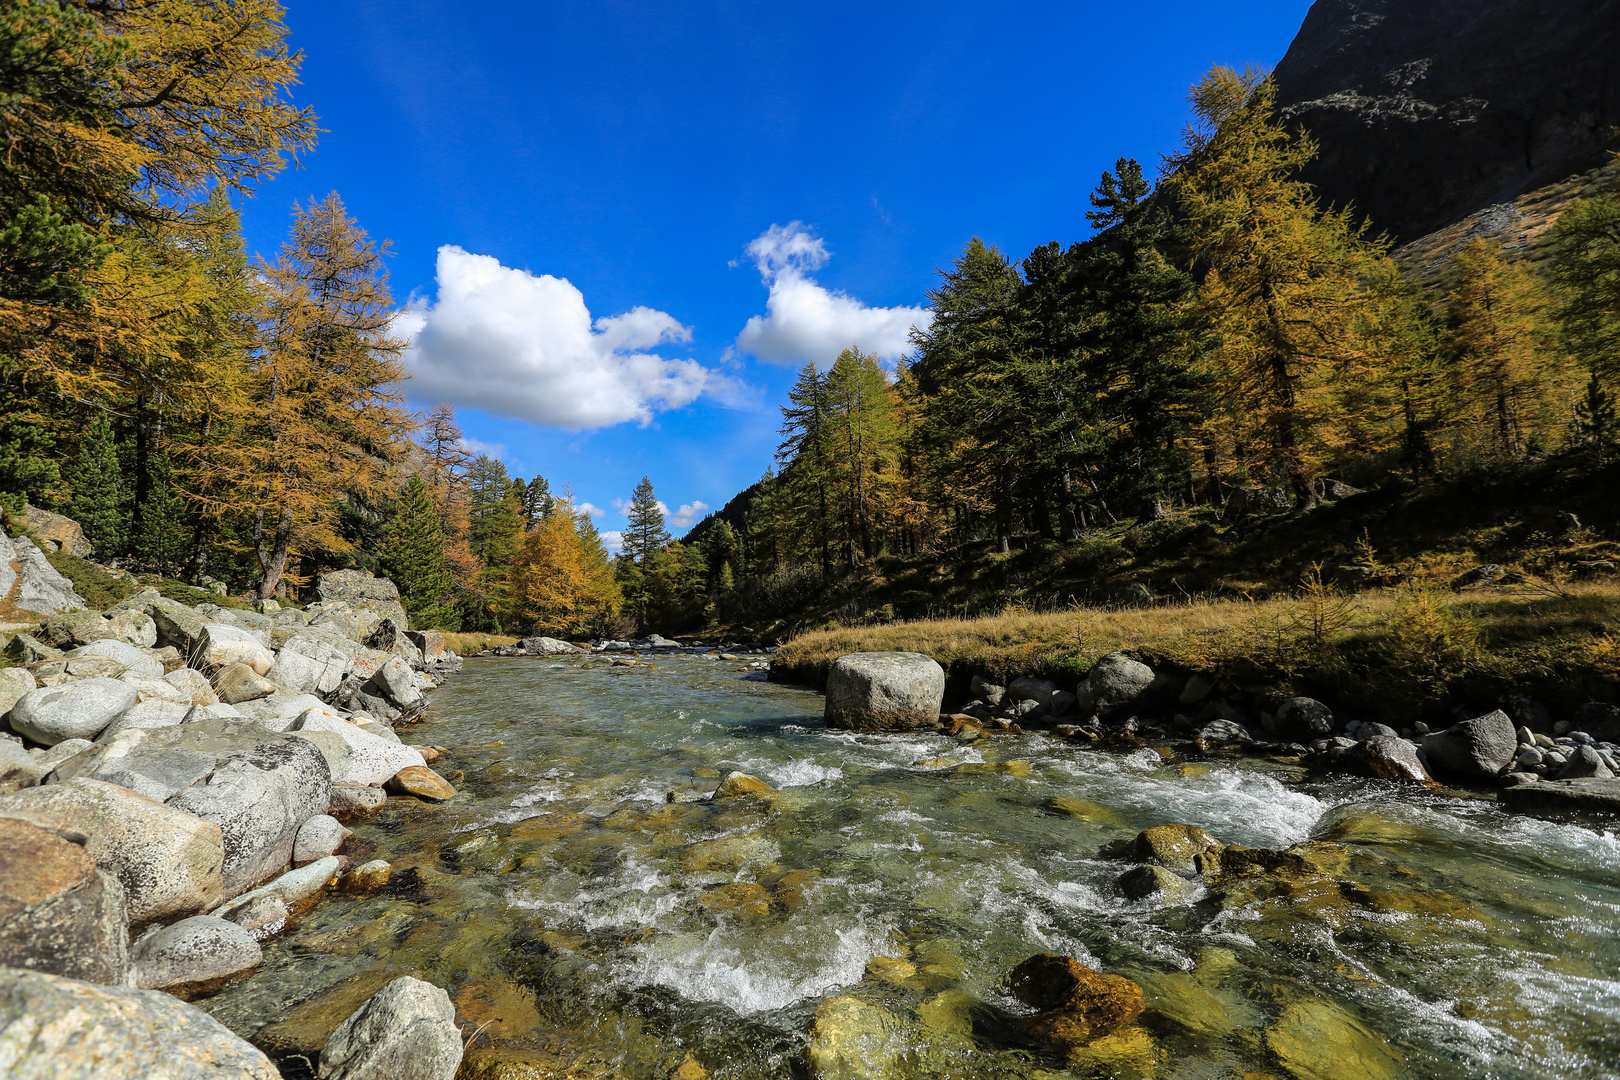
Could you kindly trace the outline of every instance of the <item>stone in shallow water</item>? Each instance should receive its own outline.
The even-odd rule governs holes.
[[[1127,899],[1140,900],[1152,897],[1164,902],[1174,902],[1185,898],[1193,893],[1193,885],[1174,873],[1158,865],[1143,865],[1126,872],[1116,879],[1115,886],[1118,892]]]
[[[1011,995],[1038,1012],[1024,1020],[1025,1028],[1036,1038],[1061,1045],[1080,1046],[1133,1022],[1144,1011],[1142,988],[1128,978],[1096,972],[1070,957],[1039,953],[1017,966],[1008,977]]]
[[[1382,1040],[1346,1011],[1325,1000],[1294,1002],[1285,1008],[1275,1025],[1265,1033],[1267,1046],[1294,1080],[1389,1080],[1406,1075],[1398,1059]]]
[[[227,981],[259,966],[263,958],[259,944],[243,926],[212,916],[198,915],[156,930],[140,939],[131,951],[137,985],[141,988],[163,990],[185,1000],[215,992]]]
[[[423,765],[402,768],[386,784],[387,789],[395,794],[408,795],[430,802],[443,802],[456,797],[457,791],[451,784],[428,767]]]
[[[1145,830],[1136,837],[1131,848],[1131,856],[1141,862],[1156,864],[1181,873],[1201,873],[1203,860],[1219,855],[1223,848],[1222,843],[1198,826],[1184,824],[1171,824]]]
[[[387,984],[336,1029],[321,1050],[320,1080],[452,1080],[463,1057],[463,1043],[448,994],[440,987],[406,975]]]
[[[829,727],[868,731],[901,731],[936,727],[944,694],[945,674],[939,664],[925,655],[906,652],[851,653],[836,660],[828,676],[824,716]]]
[[[910,1048],[903,1021],[886,1010],[847,996],[840,996],[825,1002],[818,1008],[806,1054],[811,1075],[818,1080],[887,1080],[905,1075],[905,1056]]]
[[[770,912],[770,898],[762,886],[752,882],[735,882],[707,889],[699,899],[700,904],[714,915],[748,920],[764,918]]]

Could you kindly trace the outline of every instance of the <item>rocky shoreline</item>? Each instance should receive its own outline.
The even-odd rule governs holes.
[[[92,611],[28,539],[0,537],[0,600],[16,611],[44,616],[9,638],[0,676],[0,1071],[11,1077],[278,1077],[271,1059],[186,1001],[212,994],[260,967],[262,944],[334,888],[365,892],[387,884],[390,868],[377,860],[352,867],[345,824],[376,813],[393,797],[434,804],[456,797],[454,785],[430,767],[445,750],[408,744],[397,733],[421,715],[430,691],[462,665],[435,631],[411,632],[393,583],[354,570],[327,574],[317,584],[318,599],[300,610],[263,600],[251,607],[182,604],[148,587],[100,612]],[[383,988],[340,1027],[321,1054],[321,1077],[443,1080],[455,1074],[463,1044],[444,990],[403,977]]]
[[[969,700],[945,712],[946,671],[922,653],[875,652],[847,654],[834,663],[827,677],[827,721],[831,726],[870,731],[942,730],[964,742],[1038,729],[1061,739],[1126,750],[1156,744],[1191,755],[1234,753],[1261,755],[1323,771],[1437,787],[1444,785],[1501,788],[1500,801],[1510,809],[1553,808],[1620,813],[1620,707],[1593,700],[1562,719],[1531,698],[1512,697],[1496,710],[1475,717],[1460,712],[1455,724],[1437,731],[1421,723],[1399,730],[1371,719],[1338,715],[1328,704],[1304,696],[1286,699],[1269,707],[1241,692],[1222,693],[1212,675],[1158,671],[1124,652],[1104,656],[1069,690],[1050,680],[1025,676],[1000,684],[972,675]]]

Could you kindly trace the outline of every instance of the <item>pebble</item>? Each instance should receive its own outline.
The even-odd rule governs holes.
[[[1549,748],[1555,745],[1553,739],[1547,735],[1538,733],[1534,737],[1535,744],[1540,747]]]
[[[1521,745],[1533,745],[1535,742],[1535,737],[1528,727],[1522,726],[1517,731],[1518,743]]]

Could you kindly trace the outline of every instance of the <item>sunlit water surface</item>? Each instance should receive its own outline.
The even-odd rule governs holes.
[[[1292,1045],[1302,1002],[1363,1029],[1387,1054],[1342,1064],[1342,1076],[1566,1078],[1620,1076],[1620,842],[1610,826],[1503,814],[1493,803],[1400,791],[1385,783],[1309,777],[1300,769],[1252,759],[1181,760],[1149,749],[1107,753],[1028,734],[965,746],[941,735],[863,736],[824,728],[819,694],[749,679],[741,665],[704,657],[664,657],[654,670],[593,661],[477,660],[435,695],[429,718],[404,738],[453,748],[439,766],[463,793],[444,807],[399,801],[357,829],[364,855],[395,863],[393,885],[370,898],[333,896],[268,944],[262,970],[203,1005],[247,1037],[276,1022],[351,1005],[339,985],[370,987],[393,973],[414,973],[449,989],[479,1023],[475,998],[498,1001],[474,1047],[508,1046],[571,1076],[665,1077],[689,1056],[718,1078],[804,1076],[808,1036],[822,1002],[846,994],[887,1011],[901,1054],[872,1063],[872,1076],[1149,1075],[1170,1078],[1339,1075]],[[1389,901],[1366,906],[1261,900],[1223,905],[1203,892],[1175,905],[1124,901],[1112,885],[1127,864],[1098,853],[1105,844],[1171,821],[1200,825],[1227,843],[1279,849],[1313,839],[1343,844],[1346,876]],[[1073,1059],[1022,1039],[1004,985],[1009,969],[1034,952],[1060,952],[1144,984],[1148,1038],[1117,1060]],[[780,789],[772,797],[683,802],[735,768]],[[952,769],[947,765],[1028,761],[1029,775]]]

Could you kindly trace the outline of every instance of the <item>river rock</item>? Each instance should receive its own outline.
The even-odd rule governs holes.
[[[1556,779],[1561,780],[1568,780],[1584,778],[1612,778],[1614,774],[1597,751],[1591,745],[1580,745],[1573,749],[1566,764],[1559,770]]]
[[[21,743],[8,738],[0,740],[0,793],[7,793],[36,786],[49,771],[27,752]]]
[[[866,731],[901,731],[931,728],[938,724],[946,676],[939,664],[923,654],[903,652],[852,653],[837,659],[829,673],[824,716],[829,727]]]
[[[195,653],[190,662],[192,666],[211,671],[236,663],[244,664],[258,675],[267,675],[274,665],[276,659],[269,649],[250,631],[238,626],[214,621],[204,627],[195,647]]]
[[[1380,737],[1398,737],[1398,731],[1390,726],[1379,723],[1363,723],[1356,729],[1355,736],[1359,742]]]
[[[288,731],[299,717],[311,709],[337,716],[333,706],[311,694],[294,694],[279,691],[266,697],[239,703],[236,707],[242,715],[257,722],[273,731]]]
[[[993,708],[1001,704],[1006,691],[1004,686],[991,683],[979,675],[973,675],[971,682],[971,692],[974,698]]]
[[[219,700],[206,676],[196,669],[184,667],[163,675],[163,681],[172,685],[188,699],[192,704],[206,706],[219,704]]]
[[[1174,902],[1192,894],[1194,887],[1182,877],[1161,866],[1155,865],[1142,865],[1125,872],[1115,880],[1115,889],[1123,896],[1131,900],[1139,900],[1152,897]]]
[[[273,899],[282,903],[288,911],[295,911],[304,908],[336,879],[344,860],[336,856],[328,856],[282,874],[267,884],[238,896],[210,912],[212,915],[235,922],[241,913],[264,900]]]
[[[1199,729],[1197,736],[1198,741],[1209,746],[1216,746],[1255,742],[1254,738],[1248,728],[1235,720],[1223,719],[1214,719]]]
[[[156,596],[144,600],[139,609],[152,618],[157,630],[159,643],[177,648],[188,660],[194,651],[200,646],[208,620],[198,612],[175,600]]]
[[[386,789],[395,794],[412,796],[429,802],[440,803],[456,797],[458,791],[447,781],[426,765],[401,768],[386,784]]]
[[[87,602],[75,592],[72,583],[52,566],[41,549],[26,537],[18,537],[1,546],[11,550],[0,550],[0,565],[14,562],[19,565],[11,599],[12,607],[48,616],[60,612],[87,608]],[[0,593],[0,602],[6,598]]]
[[[164,665],[142,649],[123,641],[110,638],[93,642],[76,650],[69,654],[70,659],[81,659],[98,656],[105,657],[120,665],[127,671],[158,680],[164,675]]]
[[[419,702],[423,695],[416,685],[415,673],[405,661],[398,657],[393,657],[383,664],[371,678],[370,683],[374,690],[398,708],[407,709]]]
[[[120,716],[97,736],[97,742],[107,742],[123,731],[134,728],[151,729],[175,726],[186,721],[196,706],[165,700],[151,700],[144,702],[138,702]]]
[[[109,614],[108,620],[112,634],[119,640],[142,649],[153,648],[157,642],[157,629],[154,621],[146,613],[136,610],[127,610]]]
[[[83,981],[24,971],[0,970],[0,1071],[12,1080],[280,1080],[280,1074],[262,1052],[238,1037],[206,1013],[163,992],[96,985]]]
[[[294,867],[300,867],[335,854],[350,834],[348,830],[333,817],[327,814],[321,814],[310,818],[300,828],[295,838],[292,860]]]
[[[387,577],[379,578],[361,570],[343,570],[326,573],[317,580],[317,592],[321,601],[328,603],[337,602],[351,608],[366,610],[381,618],[391,618],[400,628],[409,629],[408,615],[399,600],[398,588]]]
[[[339,888],[347,892],[356,892],[360,893],[373,891],[387,884],[391,877],[392,865],[384,860],[371,860],[345,873],[339,880]]]
[[[1032,701],[1043,706],[1052,707],[1054,695],[1059,692],[1057,685],[1047,680],[1025,676],[1014,680],[1006,688],[1005,699],[1013,702]]]
[[[1494,778],[1510,764],[1517,749],[1517,736],[1511,719],[1500,709],[1486,715],[1456,724],[1449,728],[1423,737],[1422,748],[1430,765],[1463,778],[1479,780]]]
[[[85,752],[93,749],[95,744],[85,739],[68,739],[49,748],[36,758],[40,765],[49,772]]]
[[[1336,766],[1348,772],[1375,778],[1408,781],[1424,784],[1433,784],[1419,756],[1417,746],[1408,740],[1392,735],[1380,735],[1365,739],[1338,753],[1333,759]]]
[[[846,995],[829,999],[818,1007],[805,1053],[810,1075],[817,1080],[896,1080],[907,1074],[904,1061],[912,1049],[903,1024],[897,1016],[885,1009]]]
[[[164,701],[190,706],[192,703],[188,694],[173,683],[162,677],[154,678],[132,673],[126,673],[120,676],[118,680],[135,687],[137,695],[137,705],[149,701]]]
[[[719,799],[746,795],[767,794],[776,790],[767,783],[751,775],[737,771],[733,771],[726,774],[721,780],[714,794],[714,798]]]
[[[234,923],[209,915],[197,915],[155,930],[141,938],[131,950],[136,985],[142,989],[163,990],[184,1000],[207,995],[217,991],[224,983],[257,967],[262,961],[261,948],[248,931]]]
[[[1204,862],[1218,856],[1225,846],[1201,827],[1185,824],[1169,824],[1142,831],[1131,844],[1131,857],[1140,862],[1158,865],[1177,872],[1189,874],[1202,872]]]
[[[29,634],[21,633],[14,636],[6,645],[4,651],[4,655],[20,664],[32,664],[49,662],[64,659],[64,654],[59,650],[49,646]]]
[[[1023,1021],[1027,1030],[1038,1039],[1064,1045],[1083,1045],[1133,1022],[1145,1009],[1141,987],[1126,977],[1097,973],[1071,957],[1038,953],[1017,966],[1009,975],[1009,990],[1016,999],[1037,1012]]]
[[[42,687],[26,693],[11,709],[9,719],[12,730],[48,747],[70,738],[94,738],[121,714],[135,704],[136,690],[127,684],[110,678],[92,678],[53,687]]]
[[[285,690],[294,693],[331,694],[340,685],[353,652],[343,650],[329,641],[311,634],[298,634],[285,642],[277,654],[276,663],[267,676],[270,681]]]
[[[335,1030],[320,1053],[319,1080],[453,1080],[462,1058],[463,1041],[448,994],[435,985],[407,976],[389,983]]]
[[[0,668],[0,718],[4,717],[25,694],[37,688],[37,683],[32,673],[24,668]]]
[[[223,838],[219,826],[119,786],[85,778],[0,796],[0,816],[17,812],[44,815],[87,836],[85,849],[98,866],[119,879],[126,897],[129,922],[136,927],[204,911],[219,903],[222,895]]]
[[[426,765],[419,753],[397,742],[384,739],[336,717],[328,708],[306,710],[292,723],[291,730],[299,732],[324,731],[339,735],[350,748],[347,773],[337,778],[349,783],[372,785],[385,783],[405,768]]]
[[[1155,681],[1155,674],[1150,667],[1122,653],[1114,653],[1101,658],[1091,669],[1084,683],[1079,705],[1082,713],[1094,712],[1108,718],[1136,707]]]
[[[351,766],[352,752],[347,741],[340,735],[335,732],[319,730],[288,731],[288,733],[311,742],[320,750],[328,765],[329,770],[335,782],[346,780]]]
[[[1317,700],[1305,697],[1295,697],[1284,702],[1273,716],[1270,722],[1263,725],[1270,734],[1289,742],[1309,743],[1317,739],[1331,736],[1334,725],[1334,717],[1331,709]]]
[[[121,983],[128,968],[128,928],[124,892],[116,878],[100,869],[82,844],[62,837],[60,831],[82,840],[82,834],[48,828],[13,818],[0,818],[0,967],[19,968],[101,983]],[[0,1055],[4,1054],[5,1039],[0,1036]]]
[[[1553,780],[1503,789],[1498,796],[1500,803],[1507,809],[1520,811],[1538,809],[1573,810],[1599,813],[1611,816],[1620,815],[1620,778],[1590,777],[1570,780]]]
[[[125,786],[220,826],[225,850],[223,876],[225,896],[232,896],[274,875],[289,864],[296,831],[310,816],[327,811],[332,780],[324,758],[313,743],[237,720],[207,719],[153,731],[128,731],[56,770],[61,780],[81,775]]]
[[[213,688],[220,701],[226,704],[235,705],[267,697],[277,692],[278,685],[253,671],[248,665],[237,662],[226,665],[212,679]]]
[[[1338,1006],[1324,999],[1289,1004],[1266,1034],[1266,1044],[1290,1075],[1298,1080],[1393,1080],[1407,1075],[1400,1059],[1387,1043]]]
[[[347,823],[368,817],[382,810],[387,805],[387,795],[381,788],[345,783],[334,783],[332,787],[328,813],[341,822]]]

